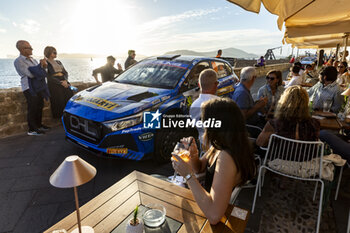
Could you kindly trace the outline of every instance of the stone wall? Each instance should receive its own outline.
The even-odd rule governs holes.
[[[0,89],[0,138],[6,137],[8,136],[27,132],[28,129],[26,117],[27,115],[27,107],[26,100],[20,88],[11,88],[7,89]],[[45,100],[44,104],[43,115],[43,124],[50,126],[56,126],[60,124],[60,120],[51,118],[50,102]],[[77,87],[79,91],[87,88],[91,86],[96,85],[96,83],[72,83],[72,85]]]
[[[27,132],[28,128],[26,119],[27,107],[25,98],[20,88],[11,88],[9,89],[0,89],[0,138]],[[60,124],[59,120],[52,119],[51,114],[49,101],[45,101],[43,112],[43,124],[50,126],[56,126]],[[283,64],[267,65],[268,66],[256,68],[258,76],[265,76],[268,71],[272,69],[277,69],[283,71],[289,69],[290,65],[288,62]],[[76,86],[79,90],[83,90],[91,86],[95,85],[95,83],[72,83],[73,86]],[[239,75],[241,68],[235,68],[234,71],[239,78]]]
[[[290,63],[282,63],[280,64],[267,65],[264,67],[256,67],[257,76],[260,77],[260,76],[264,76],[271,70],[276,69],[274,70],[279,70],[283,72],[283,71],[290,70],[288,69],[292,66],[291,65]],[[234,70],[235,74],[239,77],[240,76],[240,72],[242,68],[235,68]]]

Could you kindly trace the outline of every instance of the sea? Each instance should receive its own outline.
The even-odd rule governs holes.
[[[71,82],[96,82],[92,75],[92,71],[97,68],[104,65],[106,62],[105,58],[69,58],[64,59],[59,59],[63,64],[69,75],[68,80]],[[14,67],[14,59],[0,59],[0,89],[4,89],[16,87],[21,87],[20,81],[20,77],[17,73]],[[124,60],[120,60],[116,59],[116,64],[118,63],[122,64],[122,68],[124,65]]]

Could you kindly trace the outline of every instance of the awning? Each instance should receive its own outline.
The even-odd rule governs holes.
[[[283,23],[284,21],[298,12],[302,9],[306,7],[313,2],[318,0],[226,0],[237,5],[243,8],[248,11],[259,13],[261,4],[263,4],[267,10],[271,13],[276,15],[279,16],[277,23],[280,30],[282,30]]]
[[[301,37],[291,38],[285,37],[283,41],[283,43],[287,43],[292,44],[293,47],[304,48],[330,48],[337,47],[338,43],[341,47],[344,43],[344,38],[345,34],[343,33],[339,33],[337,34],[328,34],[324,35],[312,36]]]
[[[330,34],[334,34],[350,32],[350,4],[349,0],[315,0],[306,7],[301,10],[295,14],[285,20],[285,26],[286,28],[285,37],[291,38],[321,35]]]

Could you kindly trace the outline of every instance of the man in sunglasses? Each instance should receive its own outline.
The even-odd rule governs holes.
[[[20,51],[20,56],[14,61],[14,65],[17,72],[21,78],[21,86],[22,90],[27,102],[27,120],[29,129],[27,134],[32,136],[36,136],[43,135],[48,128],[47,126],[42,125],[42,111],[44,104],[43,98],[44,96],[40,93],[33,93],[33,90],[30,89],[30,79],[34,79],[34,75],[29,71],[29,67],[40,65],[35,59],[31,57],[33,49],[28,41],[23,40],[19,40],[16,44],[16,48]],[[47,63],[45,59],[41,59],[40,62],[41,67],[47,69]]]

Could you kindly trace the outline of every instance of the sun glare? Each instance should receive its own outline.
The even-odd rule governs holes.
[[[119,0],[80,0],[76,7],[76,10],[71,22],[73,31],[72,32],[75,46],[74,50],[86,53],[99,53],[108,54],[123,53],[133,46],[134,41],[135,23],[133,11],[132,7],[125,1]]]

